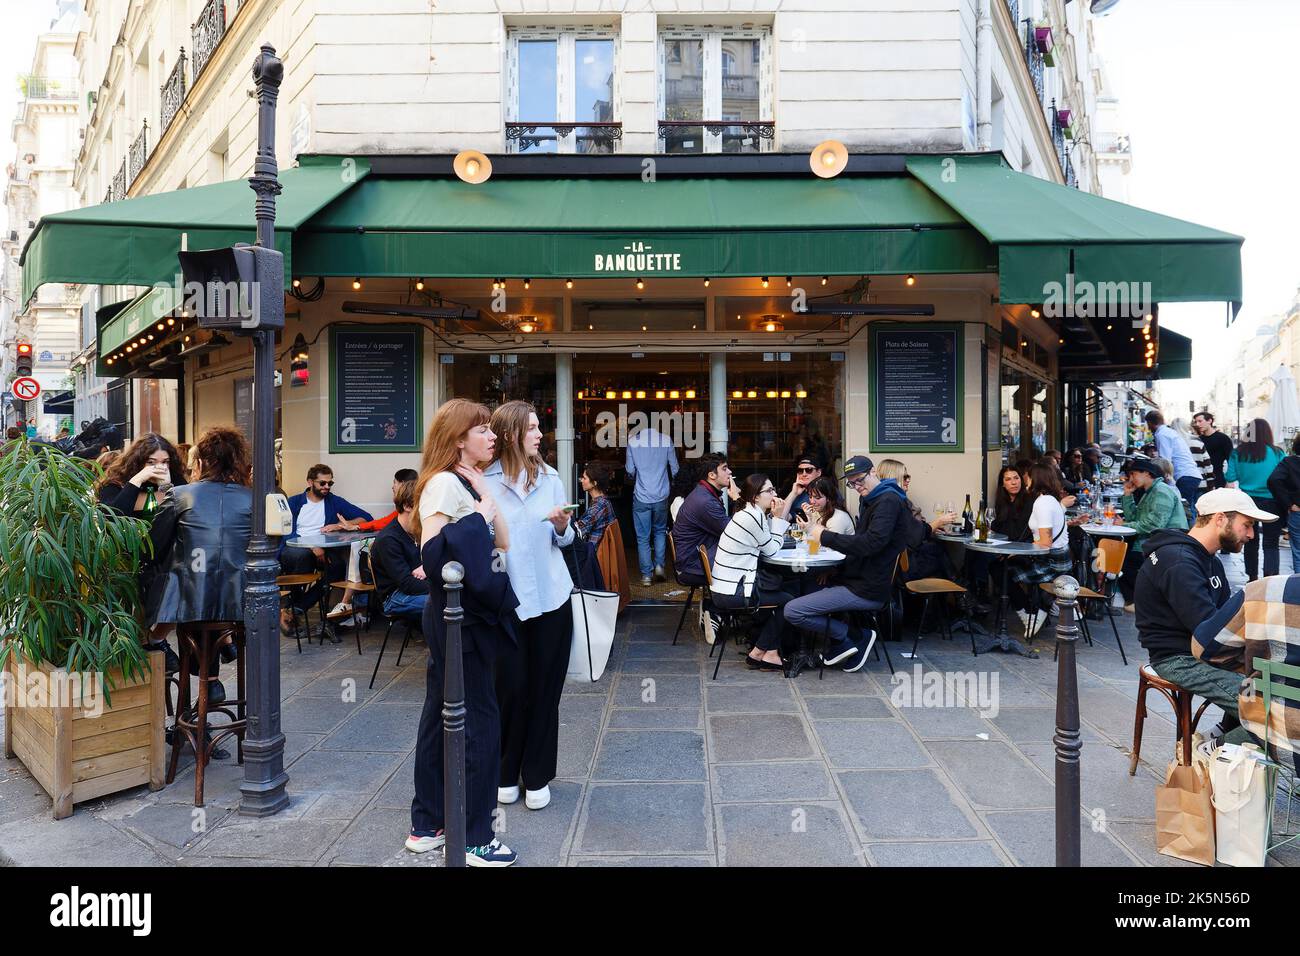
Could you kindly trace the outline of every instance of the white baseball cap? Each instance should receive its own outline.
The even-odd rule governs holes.
[[[1222,488],[1210,491],[1202,495],[1195,503],[1195,508],[1198,515],[1208,515],[1227,512],[1236,512],[1261,521],[1268,522],[1278,520],[1279,516],[1258,508],[1251,497],[1238,488]]]

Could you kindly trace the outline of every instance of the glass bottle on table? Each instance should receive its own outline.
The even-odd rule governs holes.
[[[961,516],[962,518],[962,533],[968,536],[972,535],[975,530],[974,516],[971,505],[971,496],[967,493]]]
[[[984,501],[981,500],[979,509],[976,514],[975,525],[976,539],[981,542],[986,542],[989,538],[989,525],[986,515],[987,509]]]

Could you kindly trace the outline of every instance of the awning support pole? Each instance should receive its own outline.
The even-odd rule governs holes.
[[[266,500],[274,490],[274,330],[264,327],[254,333],[253,434],[253,489],[252,530],[245,567],[244,605],[248,652],[252,659],[245,664],[248,681],[248,732],[243,745],[245,774],[241,790],[240,814],[260,817],[275,814],[290,803],[286,790],[288,776],[283,767],[284,736],[280,724],[280,680],[279,593],[276,581],[279,569],[277,550],[266,533]],[[271,45],[264,44],[252,67],[258,98],[258,147],[250,187],[254,190],[258,245],[274,250],[275,196],[281,191],[275,152],[275,113],[283,66]],[[275,307],[283,312],[283,294],[274,297]],[[284,323],[272,321],[262,318],[273,328]]]

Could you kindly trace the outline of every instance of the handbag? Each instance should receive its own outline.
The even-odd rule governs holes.
[[[1235,745],[1225,745],[1217,750],[1211,763],[1212,801],[1215,812],[1215,825],[1218,836],[1216,857],[1219,862],[1234,866],[1264,867],[1265,863],[1271,807],[1268,767],[1246,748]]]
[[[593,683],[600,679],[607,665],[615,635],[620,599],[619,593],[584,589],[576,583],[580,580],[575,567],[570,567],[575,585],[570,596],[573,626],[567,675],[569,679]],[[565,555],[571,565],[574,559],[571,552]]]

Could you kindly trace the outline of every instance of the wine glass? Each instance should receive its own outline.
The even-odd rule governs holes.
[[[991,536],[993,532],[992,526],[996,516],[996,509],[992,505],[985,508],[985,522]]]

